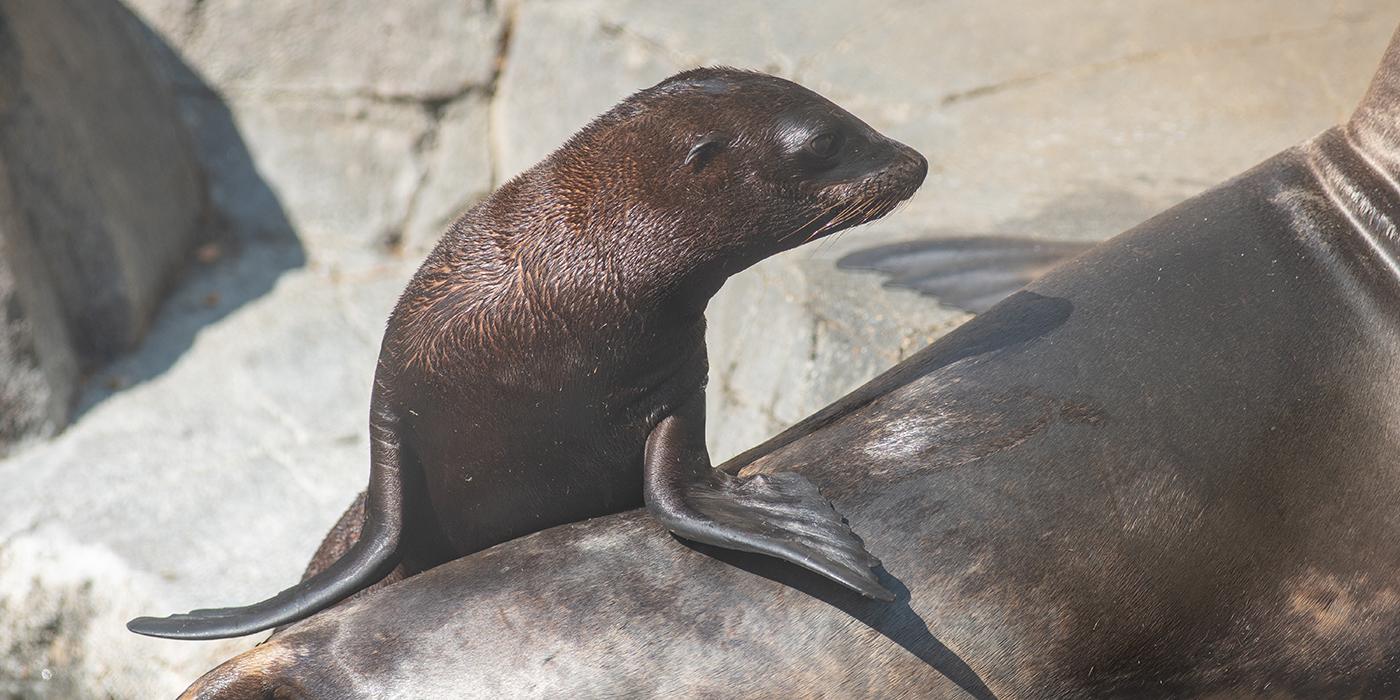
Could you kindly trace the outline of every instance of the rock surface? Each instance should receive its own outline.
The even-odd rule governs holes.
[[[155,41],[168,43],[166,66],[213,179],[214,200],[227,217],[246,225],[268,228],[270,223],[242,209],[248,170],[219,167],[227,152],[229,120],[204,118],[210,110],[227,109],[259,175],[282,205],[290,223],[314,257],[338,261],[357,256],[363,264],[407,246],[407,257],[422,257],[447,223],[493,188],[486,100],[494,88],[506,18],[502,7],[485,0],[408,0],[386,4],[377,0],[281,1],[129,0],[129,4],[158,31]]]
[[[66,423],[78,388],[79,366],[56,291],[27,235],[19,235],[23,220],[13,202],[4,171],[0,168],[0,309],[4,310],[0,318],[0,454],[19,444],[52,434]]]
[[[66,423],[81,372],[137,345],[173,276],[183,267],[196,239],[208,231],[202,175],[178,119],[170,90],[156,73],[151,49],[138,35],[134,18],[119,4],[56,0],[45,3],[0,3],[0,165],[0,293],[6,308],[0,333],[0,445],[52,432]]]
[[[814,410],[965,318],[914,294],[880,289],[876,277],[835,271],[831,261],[855,247],[906,237],[998,233],[1094,239],[1110,235],[1345,117],[1363,88],[1400,14],[1388,1],[1198,3],[1017,2],[1014,8],[970,1],[866,3],[857,15],[845,1],[714,4],[527,0],[507,4],[331,2],[316,7],[341,19],[306,17],[297,0],[136,0],[209,176],[210,197],[234,229],[236,245],[194,270],[163,309],[146,345],[96,376],[85,391],[81,419],[56,439],[0,463],[0,697],[168,697],[247,640],[215,643],[168,642],[128,636],[119,624],[130,615],[255,600],[294,581],[318,540],[364,482],[369,379],[384,317],[424,249],[453,213],[549,151],[578,126],[631,91],[693,64],[726,63],[794,76],[927,155],[934,168],[921,194],[885,222],[766,263],[732,281],[710,309],[712,453],[721,459]]]

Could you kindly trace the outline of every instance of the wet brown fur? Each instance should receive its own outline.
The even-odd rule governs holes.
[[[409,283],[388,321],[371,396],[371,484],[322,543],[301,585],[251,606],[132,621],[128,627],[148,635],[215,639],[294,620],[364,589],[385,575],[400,578],[539,529],[636,507],[643,499],[644,448],[657,424],[686,405],[701,405],[708,367],[704,343],[706,303],[728,277],[766,257],[886,214],[918,188],[928,168],[923,158],[820,96],[781,78],[722,67],[690,70],[639,92],[587,125],[543,161],[509,181],[452,225]],[[846,535],[831,547],[861,546],[820,497],[817,511]],[[832,152],[812,146],[818,136],[832,135]]]
[[[619,510],[639,503],[642,446],[657,421],[704,388],[704,307],[726,278],[759,260],[817,237],[882,216],[915,191],[927,166],[918,154],[883,137],[816,94],[779,78],[729,69],[701,69],[684,73],[631,97],[587,126],[538,165],[504,185],[450,228],[405,290],[386,330],[378,375],[388,402],[401,419],[407,471],[422,473],[423,483],[409,500],[401,574],[409,574],[539,528]],[[813,174],[782,144],[791,123],[817,112],[844,125],[855,150],[832,171]],[[707,138],[720,144],[696,161],[688,154]]]

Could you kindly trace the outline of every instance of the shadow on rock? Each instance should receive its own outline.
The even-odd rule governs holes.
[[[204,245],[197,249],[152,321],[150,330],[140,346],[91,377],[77,409],[75,419],[114,393],[162,374],[182,356],[202,329],[270,291],[284,272],[305,265],[306,252],[278,197],[260,173],[226,101],[159,34],[125,9],[134,32],[148,48],[152,61],[174,96],[177,110],[203,171],[208,191],[211,229]]]
[[[1034,216],[1005,221],[991,232],[977,233],[947,229],[935,230],[927,237],[862,249],[842,257],[836,262],[839,269],[879,272],[885,276],[884,287],[912,290],[936,299],[944,305],[970,313],[981,314],[1063,262],[1081,254],[1101,240],[1150,217],[1160,207],[1125,190],[1085,191],[1059,199]]]

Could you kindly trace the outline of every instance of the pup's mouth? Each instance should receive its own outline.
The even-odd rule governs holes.
[[[862,177],[828,185],[823,188],[821,200],[831,202],[783,243],[788,247],[793,247],[831,235],[840,231],[874,221],[888,214],[917,191],[927,175],[928,164],[926,159],[912,148],[892,142],[896,149],[890,164]]]

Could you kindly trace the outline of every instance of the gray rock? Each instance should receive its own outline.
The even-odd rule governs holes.
[[[30,440],[51,435],[66,423],[77,387],[79,367],[56,292],[27,236],[5,234],[19,231],[19,210],[13,205],[5,172],[0,168],[0,452]]]
[[[486,0],[399,0],[390,4],[375,0],[339,0],[311,3],[294,0],[226,0],[186,4],[187,33],[176,41],[188,62],[197,67],[207,81],[228,93],[271,95],[392,98],[415,101],[448,99],[490,83],[494,73],[501,23],[496,5]],[[132,4],[160,18],[172,9],[168,0],[138,0]]]
[[[295,230],[313,258],[334,260],[349,256],[381,255],[399,237],[409,214],[410,202],[426,173],[419,154],[420,142],[433,126],[424,110],[415,105],[388,103],[360,98],[336,100],[281,98],[269,101],[240,96],[228,100],[253,159],[267,183],[275,190]]]
[[[369,260],[404,246],[420,255],[457,213],[494,187],[486,104],[494,85],[505,22],[500,5],[482,0],[414,0],[386,4],[369,0],[247,2],[176,0],[127,0],[157,32],[150,38],[164,56],[165,75],[179,93],[182,108],[210,174],[212,198],[224,217],[245,230],[296,230],[311,258],[331,262],[350,257]],[[227,168],[224,162],[247,149],[257,167]],[[246,207],[263,186],[271,187],[267,207]]]
[[[493,146],[499,157],[497,170],[508,179],[539,161],[596,115],[601,114],[630,93],[653,84],[679,69],[681,64],[623,40],[615,27],[604,22],[602,13],[608,4],[599,0],[581,0],[577,2],[519,2],[493,109]]]
[[[468,95],[448,105],[434,116],[435,127],[419,143],[418,150],[423,166],[422,177],[414,197],[409,200],[408,216],[403,233],[403,249],[407,257],[421,259],[435,244],[448,225],[473,205],[491,193],[496,182],[490,138],[491,131],[489,101],[483,96]]]
[[[210,176],[211,196],[242,238],[242,252],[195,270],[166,304],[146,346],[100,372],[84,395],[85,415],[66,433],[0,464],[0,695],[67,697],[168,697],[248,640],[197,644],[134,638],[120,626],[129,616],[256,600],[294,581],[321,536],[365,480],[367,395],[383,318],[437,226],[491,185],[537,160],[579,126],[629,92],[692,64],[727,63],[793,75],[928,155],[935,166],[921,194],[887,221],[768,262],[732,281],[711,306],[711,443],[717,459],[755,443],[914,350],[965,317],[920,296],[880,288],[878,277],[836,271],[831,261],[855,247],[914,236],[1003,233],[1092,239],[1107,236],[1344,116],[1363,86],[1400,14],[1388,0],[1328,4],[1255,0],[1231,4],[1032,2],[865,3],[857,13],[849,2],[681,3],[520,0],[499,81],[450,100],[422,81],[387,87],[373,68],[357,78],[347,66],[402,66],[402,40],[329,43],[318,49],[339,74],[316,84],[315,66],[288,60],[264,71],[258,60],[208,57],[226,36],[263,21],[223,24],[254,6],[225,0],[135,0],[136,6],[169,45],[165,65]],[[326,41],[341,28],[314,19],[321,33],[299,31],[282,0],[257,4],[283,17],[278,43]],[[228,40],[250,57],[278,47],[246,35]],[[296,222],[310,262],[299,266],[295,242],[275,236]],[[365,4],[360,13],[397,12],[400,4]],[[381,244],[401,234],[403,255]]]
[[[7,310],[0,350],[0,383],[6,412],[0,446],[26,433],[47,433],[64,424],[80,372],[136,345],[173,277],[184,266],[189,250],[207,228],[203,181],[168,88],[155,74],[152,54],[137,35],[134,18],[117,3],[44,2],[0,4],[0,188],[0,234],[6,258],[0,277]]]

